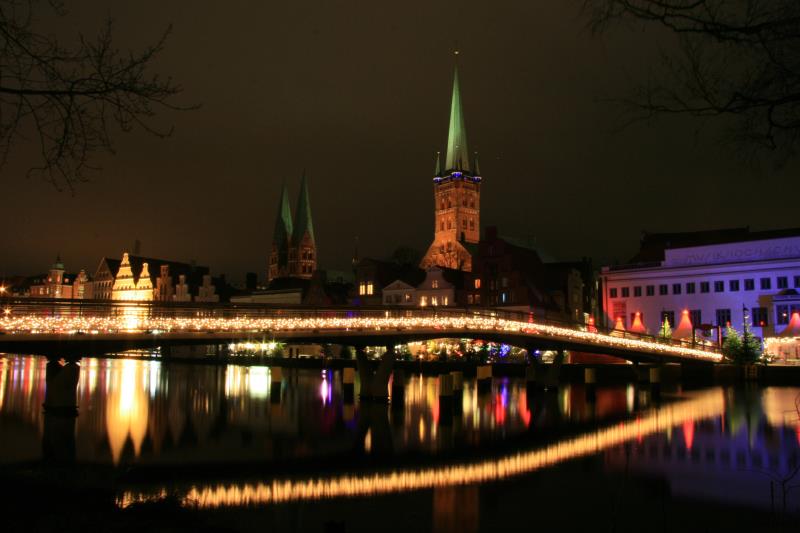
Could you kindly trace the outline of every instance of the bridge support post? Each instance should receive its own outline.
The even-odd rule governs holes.
[[[376,369],[374,371],[369,362],[363,349],[358,350],[357,355],[357,365],[361,384],[360,399],[363,401],[372,401],[387,402],[389,398],[388,389],[388,382],[391,374],[395,356],[393,345],[388,345]]]
[[[75,360],[62,365],[54,359],[47,362],[45,379],[46,385],[44,404],[44,430],[42,438],[42,453],[44,461],[56,465],[60,465],[73,463],[75,459],[75,427],[78,414],[77,393],[77,387],[81,368]]]
[[[584,368],[584,376],[585,392],[586,398],[590,403],[594,403],[596,399],[596,384],[597,380],[596,375],[596,368]]]
[[[459,371],[453,371],[449,374],[453,377],[453,407],[454,413],[459,414],[462,412],[463,404],[463,372]]]
[[[449,425],[452,423],[453,413],[453,404],[454,400],[453,395],[453,376],[450,374],[441,374],[438,379],[439,383],[439,422],[443,425]]]
[[[345,403],[353,403],[355,395],[355,369],[351,367],[346,367],[342,369],[342,384],[343,398]]]
[[[392,375],[391,398],[392,406],[396,408],[402,407],[405,395],[405,372],[401,369],[394,369]]]
[[[651,391],[652,396],[655,401],[659,401],[661,394],[661,366],[654,366],[649,369],[649,379]]]
[[[491,365],[481,365],[477,367],[476,382],[477,380],[477,390],[480,395],[491,391],[492,374],[492,369]]]
[[[283,369],[280,367],[274,366],[270,368],[270,400],[272,404],[277,404],[281,403],[282,389]]]
[[[560,371],[565,358],[566,357],[565,350],[559,349],[550,366],[548,374],[545,383],[547,389],[557,389],[559,385],[560,375]]]

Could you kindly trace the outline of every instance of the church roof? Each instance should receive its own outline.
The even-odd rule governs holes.
[[[285,183],[282,186],[281,196],[279,201],[275,226],[273,238],[273,242],[279,247],[286,244],[292,235],[292,218],[289,201],[288,192]]]
[[[450,120],[448,134],[447,150],[445,164],[446,170],[471,171],[467,140],[466,131],[462,107],[457,66],[454,70],[454,77],[451,104]]]
[[[314,242],[315,241],[313,225],[311,214],[311,210],[306,177],[304,172],[301,180],[300,193],[298,199],[297,208],[295,214],[294,234],[297,239],[302,239],[306,231]]]

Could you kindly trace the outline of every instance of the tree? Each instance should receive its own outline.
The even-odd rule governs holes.
[[[73,189],[76,184],[87,180],[90,173],[98,169],[91,160],[99,152],[114,152],[111,131],[117,127],[126,133],[137,127],[159,137],[169,137],[172,128],[163,130],[150,123],[157,109],[192,109],[197,106],[179,106],[173,101],[183,90],[169,78],[150,73],[150,67],[163,48],[171,30],[169,26],[156,42],[138,51],[122,51],[114,45],[112,38],[113,25],[111,19],[93,40],[79,35],[74,46],[66,46],[56,38],[35,29],[35,23],[42,19],[36,8],[43,7],[45,16],[65,17],[67,13],[60,0],[0,0],[0,167],[6,163],[13,147],[29,138],[36,144],[37,158],[29,164],[28,174],[41,176],[59,189]]]
[[[349,346],[345,345],[342,345],[341,348],[339,356],[342,359],[352,359],[352,352]]]
[[[800,4],[795,0],[583,0],[593,32],[603,32],[614,22],[627,21],[665,28],[677,37],[677,49],[662,52],[663,71],[660,76],[654,75],[637,89],[632,97],[620,99],[634,112],[632,120],[645,119],[660,115],[680,114],[718,119],[734,118],[728,125],[729,137],[753,156],[761,149],[768,149],[784,158],[792,155],[800,135]]]
[[[421,254],[417,249],[407,246],[398,246],[393,252],[390,258],[392,262],[402,267],[417,267],[421,259]]]
[[[672,338],[672,329],[669,322],[665,317],[659,330],[659,335],[662,339],[667,340]]]
[[[739,332],[730,325],[726,329],[726,334],[722,348],[723,355],[727,358],[733,360],[738,360],[742,347],[742,341]]]
[[[749,316],[745,313],[742,339],[742,343],[740,355],[738,359],[740,363],[752,363],[756,361],[760,358],[762,350],[760,341],[753,335],[751,326]]]

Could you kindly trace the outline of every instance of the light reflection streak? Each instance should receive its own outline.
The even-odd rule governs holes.
[[[691,420],[699,420],[722,415],[725,407],[724,396],[721,389],[700,393],[688,400],[655,409],[639,418],[558,442],[540,449],[512,454],[496,459],[432,468],[399,470],[388,473],[379,473],[299,480],[291,479],[233,485],[221,484],[206,486],[192,486],[183,497],[184,502],[200,508],[251,505],[374,495],[494,481],[528,473],[579,457],[593,454],[645,435],[664,432],[672,427]],[[117,500],[122,507],[138,502],[161,498],[167,495],[166,489],[160,489],[153,494],[126,492]]]

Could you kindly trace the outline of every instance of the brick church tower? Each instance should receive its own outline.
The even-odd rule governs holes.
[[[284,183],[279,201],[267,274],[268,282],[278,278],[295,278],[310,279],[316,268],[316,246],[306,177],[304,172],[301,182],[300,190],[294,220],[292,216],[288,193]]]
[[[433,179],[435,224],[434,239],[420,264],[422,268],[437,266],[468,271],[472,270],[472,250],[480,238],[480,195],[481,179],[478,166],[477,153],[470,155],[468,150],[466,132],[461,102],[457,67],[454,76],[446,157],[442,163],[441,155],[437,152],[435,175]]]

